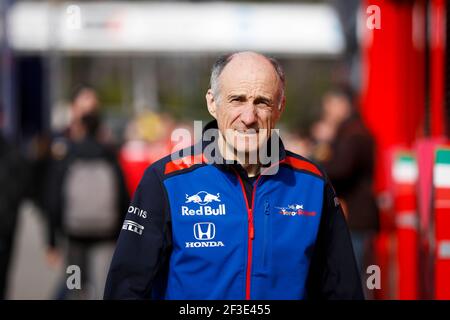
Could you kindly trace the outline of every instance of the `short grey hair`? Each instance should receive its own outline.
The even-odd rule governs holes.
[[[210,87],[212,91],[215,100],[218,100],[220,88],[219,87],[219,77],[222,72],[227,65],[233,58],[237,53],[229,53],[219,57],[212,66],[210,80]],[[281,102],[284,96],[285,90],[285,74],[283,68],[279,62],[274,58],[263,55],[273,66],[280,80],[280,94],[281,92],[279,104],[281,105]]]

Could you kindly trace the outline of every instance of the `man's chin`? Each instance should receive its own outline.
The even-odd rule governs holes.
[[[234,147],[234,151],[236,155],[239,159],[247,159],[247,162],[249,159],[253,159],[255,160],[255,162],[258,157],[259,151],[261,147],[259,144],[255,143],[253,144],[249,144],[237,145]]]
[[[233,150],[234,156],[242,160],[245,159],[257,159],[259,150],[267,144],[267,138],[258,134],[244,134],[238,133],[235,131],[226,135],[225,136],[226,143],[228,146],[227,150]]]

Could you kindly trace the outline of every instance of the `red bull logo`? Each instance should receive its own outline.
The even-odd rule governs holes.
[[[193,195],[186,194],[186,198],[185,203],[187,204],[192,203],[197,204],[200,206],[194,209],[187,206],[181,206],[182,216],[193,216],[197,215],[202,216],[209,216],[214,215],[212,216],[225,215],[226,213],[226,209],[225,204],[220,204],[216,207],[209,206],[206,204],[217,202],[221,203],[220,197],[220,193],[214,194],[209,193],[205,191],[201,191]]]

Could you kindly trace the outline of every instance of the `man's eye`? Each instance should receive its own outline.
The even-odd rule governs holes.
[[[242,101],[242,99],[238,98],[232,98],[231,100],[230,98],[230,103],[235,104],[236,104],[236,105],[241,103]]]

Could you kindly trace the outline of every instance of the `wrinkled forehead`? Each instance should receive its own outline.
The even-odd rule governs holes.
[[[232,59],[223,70],[219,78],[220,80],[221,89],[226,90],[233,90],[238,89],[241,87],[248,89],[262,89],[276,95],[280,85],[280,80],[273,65],[268,60],[263,57],[243,57],[237,56]]]

